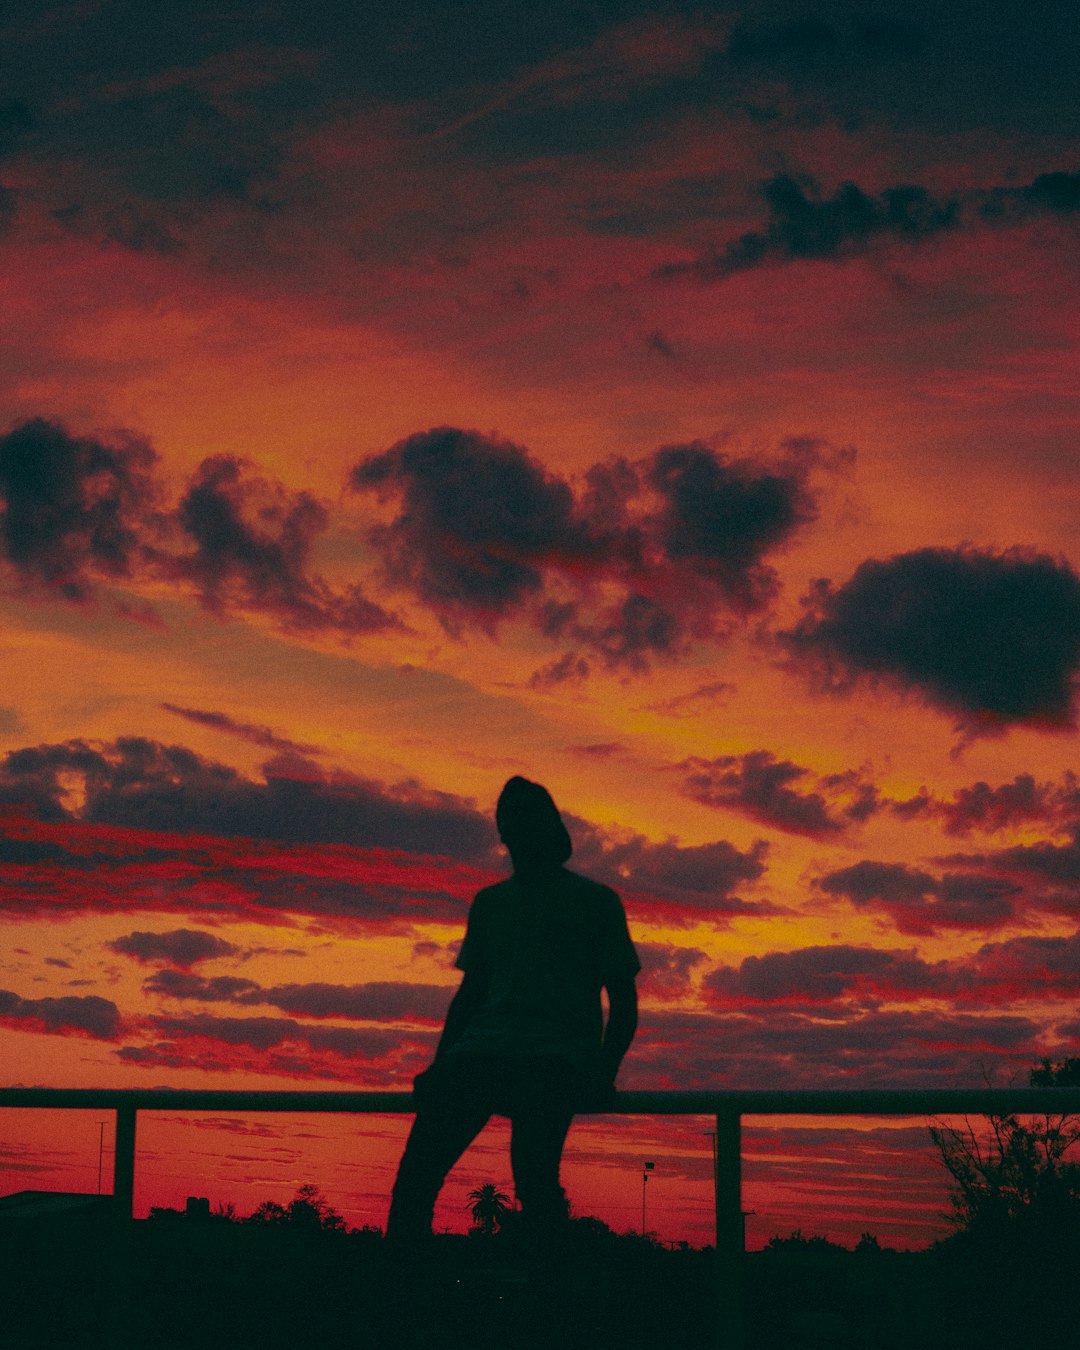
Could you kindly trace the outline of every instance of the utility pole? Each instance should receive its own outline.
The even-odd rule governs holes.
[[[641,1234],[644,1240],[646,1233],[646,1201],[648,1177],[649,1172],[654,1170],[655,1166],[654,1162],[650,1161],[643,1162],[642,1181],[642,1207]]]
[[[718,1138],[716,1130],[712,1130],[703,1132],[710,1140],[712,1159],[713,1182],[714,1202],[718,1203],[719,1179],[718,1146]]]
[[[100,1195],[102,1191],[102,1175],[103,1153],[103,1145],[105,1122],[99,1122],[99,1162],[98,1171],[97,1194]]]

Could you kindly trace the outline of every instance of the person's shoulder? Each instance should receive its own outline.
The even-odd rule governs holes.
[[[472,902],[474,906],[478,905],[485,906],[512,891],[513,877],[506,877],[497,882],[483,888],[476,892]]]
[[[562,872],[566,886],[587,902],[591,902],[599,906],[621,906],[621,900],[617,892],[609,886],[566,868]]]

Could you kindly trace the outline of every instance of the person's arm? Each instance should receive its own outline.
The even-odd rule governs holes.
[[[481,1006],[488,991],[488,979],[477,971],[471,970],[464,973],[462,981],[449,1006],[435,1056],[436,1061],[460,1039],[472,1018]]]
[[[603,1079],[613,1085],[620,1065],[633,1039],[638,1024],[638,1001],[634,974],[610,979],[606,986],[609,1008],[600,1057],[600,1066]]]

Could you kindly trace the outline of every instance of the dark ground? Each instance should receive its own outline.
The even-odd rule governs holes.
[[[401,1260],[375,1235],[310,1234],[226,1223],[140,1223],[123,1227],[8,1224],[0,1232],[0,1344],[7,1350],[293,1350],[483,1346],[563,1350],[722,1346],[726,1310],[715,1307],[712,1252],[672,1251],[629,1238],[577,1239],[558,1261],[537,1262],[500,1239],[439,1237],[422,1263]],[[1080,1344],[1076,1266],[1061,1253],[1032,1253],[1028,1261],[967,1251],[960,1244],[921,1253],[851,1252],[828,1249],[754,1254],[747,1258],[747,1350],[956,1350]]]

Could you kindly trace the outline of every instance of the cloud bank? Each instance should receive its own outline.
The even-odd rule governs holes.
[[[701,443],[664,447],[635,464],[621,458],[592,466],[578,491],[539,464],[524,447],[474,431],[443,427],[411,436],[355,467],[349,480],[355,491],[373,493],[396,509],[392,520],[373,529],[372,540],[381,553],[385,579],[429,607],[447,631],[458,635],[471,627],[493,633],[507,618],[524,617],[546,637],[572,648],[561,660],[567,676],[584,672],[579,650],[611,667],[640,667],[649,657],[676,652],[692,637],[716,637],[726,622],[764,611],[777,592],[779,579],[769,561],[817,511],[809,476],[831,458],[827,446],[803,440],[786,443],[778,466],[729,457]]]
[[[860,680],[887,681],[920,694],[926,702],[953,716],[967,735],[983,734],[1019,724],[1063,729],[1073,726],[1075,682],[1080,666],[1080,579],[1068,564],[1018,547],[1001,553],[962,548],[925,548],[880,561],[868,559],[843,586],[821,581],[805,599],[806,614],[784,638],[794,666],[819,686],[843,693]]]

